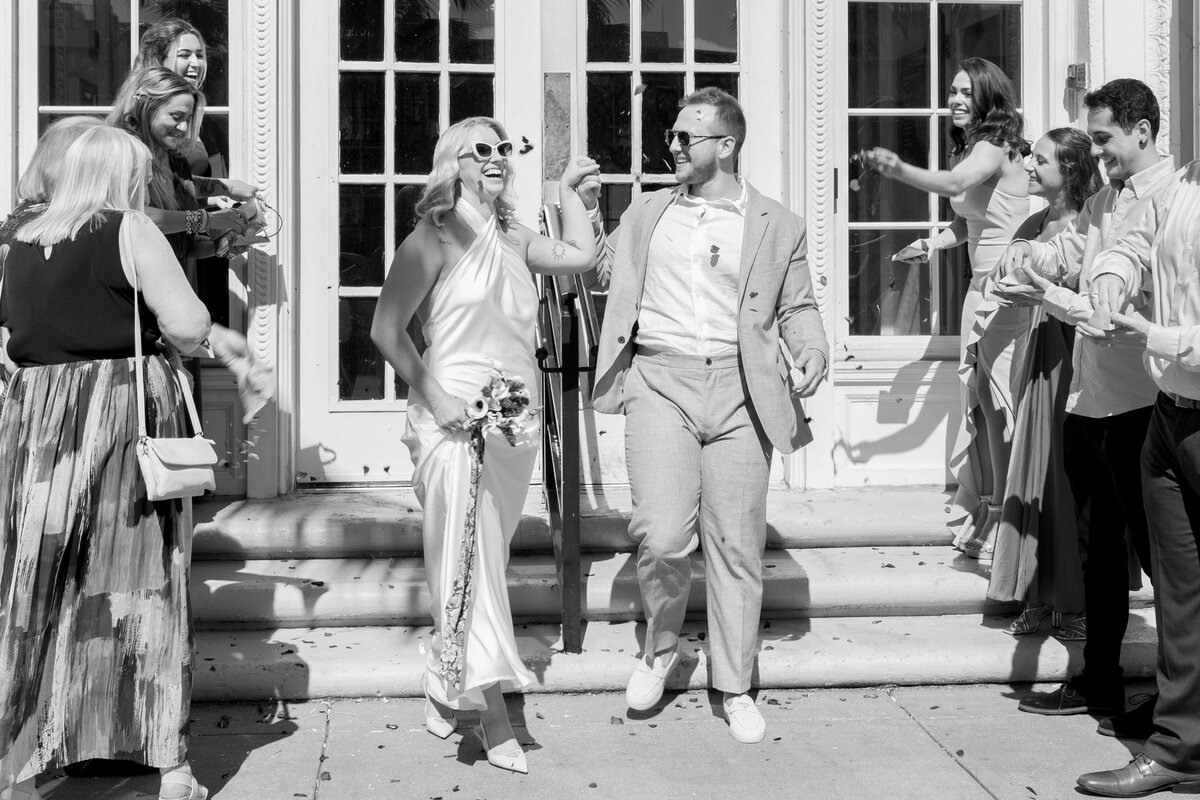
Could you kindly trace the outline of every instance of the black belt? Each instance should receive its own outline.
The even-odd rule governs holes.
[[[1193,410],[1200,410],[1200,400],[1184,397],[1168,392],[1162,392],[1163,396],[1178,408]]]

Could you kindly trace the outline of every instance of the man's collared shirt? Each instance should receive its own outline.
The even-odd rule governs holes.
[[[1173,159],[1168,157],[1120,183],[1108,184],[1087,200],[1073,223],[1048,242],[1032,242],[1034,267],[1043,275],[1060,277],[1067,286],[1078,286],[1077,292],[1063,285],[1047,290],[1043,304],[1048,312],[1070,323],[1086,322],[1093,310],[1087,296],[1097,272],[1095,266],[1098,255],[1115,243],[1139,214],[1131,213],[1138,201],[1153,197],[1167,186],[1175,168]],[[1141,355],[1135,349],[1098,343],[1084,335],[1076,335],[1073,353],[1073,369],[1066,409],[1068,413],[1097,418],[1111,416],[1152,405],[1158,391],[1142,365]]]
[[[1128,349],[1144,356],[1146,368],[1157,387],[1168,394],[1200,401],[1200,161],[1194,161],[1175,174],[1164,189],[1139,206],[1118,243],[1097,258],[1095,274],[1118,274],[1135,294],[1151,295],[1149,331],[1144,354],[1134,348],[1115,346],[1111,349]]]
[[[652,350],[693,355],[718,356],[737,353],[737,329],[738,287],[747,198],[744,182],[737,201],[722,199],[711,201],[688,195],[686,189],[681,189],[660,219],[651,237],[646,272],[638,318],[637,345]]]

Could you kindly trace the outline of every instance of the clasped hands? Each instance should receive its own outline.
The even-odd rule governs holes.
[[[593,159],[587,156],[573,156],[568,159],[560,180],[561,189],[575,191],[583,201],[585,207],[590,211],[597,206],[601,186],[600,169],[598,163]]]
[[[1079,295],[1088,314],[1086,320],[1077,317],[1074,321],[1075,327],[1083,334],[1103,345],[1118,344],[1145,348],[1150,323],[1140,315],[1124,313],[1129,307],[1124,281],[1118,275],[1102,274],[1093,281],[1087,295]],[[1056,286],[1034,268],[1032,257],[1032,249],[1028,242],[1019,241],[1009,244],[996,269],[1001,278],[993,282],[992,291],[1000,304],[1012,306],[1041,306],[1047,291]]]

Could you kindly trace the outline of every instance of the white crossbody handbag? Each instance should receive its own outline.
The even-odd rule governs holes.
[[[147,430],[145,400],[145,384],[139,304],[140,292],[136,267],[132,268],[134,290],[135,364],[138,416],[137,458],[147,489],[147,496],[152,501],[157,501],[198,496],[215,489],[214,467],[218,461],[213,442],[204,436],[189,384],[184,377],[178,353],[172,347],[169,371],[186,406],[195,435],[191,437],[162,438],[149,436]],[[127,251],[122,247],[123,258]]]

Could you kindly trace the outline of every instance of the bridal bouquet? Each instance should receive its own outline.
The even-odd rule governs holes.
[[[477,547],[477,502],[487,431],[493,430],[501,434],[510,446],[517,446],[517,436],[523,434],[540,410],[531,406],[531,396],[522,378],[507,375],[494,364],[478,397],[468,403],[466,431],[469,435],[470,477],[468,498],[454,584],[445,605],[445,619],[441,636],[440,673],[450,687],[461,689],[465,670],[465,652],[467,628],[473,588],[474,566]]]

